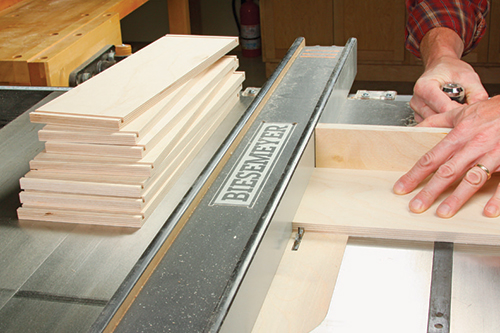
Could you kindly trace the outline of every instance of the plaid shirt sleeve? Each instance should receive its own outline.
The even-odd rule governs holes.
[[[489,8],[489,0],[406,0],[406,5],[408,13],[408,21],[406,27],[406,48],[416,56],[420,58],[420,43],[425,34],[434,27],[446,27],[455,31],[462,39],[464,43],[464,54],[470,52],[478,43],[484,34],[486,29],[486,22],[485,18]]]

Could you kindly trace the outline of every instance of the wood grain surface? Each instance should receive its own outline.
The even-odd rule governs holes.
[[[229,37],[211,37],[168,35],[161,38],[110,68],[68,92],[52,102],[46,104],[31,114],[33,122],[51,123],[51,120],[59,118],[62,124],[70,125],[89,126],[80,120],[90,117],[93,127],[110,127],[108,120],[114,120],[115,129],[119,129],[137,117],[172,91],[197,75],[214,63],[229,51],[237,45],[237,38]]]
[[[206,94],[221,81],[223,77],[236,69],[238,65],[238,59],[233,56],[225,56],[196,77],[175,90],[135,119],[118,131],[106,130],[96,128],[46,125],[43,129],[39,131],[39,139],[42,141],[61,141],[77,143],[105,144],[122,145],[135,145],[146,136],[153,136],[152,130],[158,134],[161,130],[168,131],[175,123],[182,114],[183,109],[195,103],[202,94]]]
[[[45,85],[49,84],[68,86],[68,77],[70,72],[97,52],[106,44],[121,44],[121,36],[119,20],[148,0],[90,0],[86,1],[72,0],[33,0],[27,1],[7,0],[0,4],[0,27],[0,83],[8,85]]]
[[[38,136],[46,140],[45,149],[30,162],[31,171],[20,179],[21,190],[20,197],[22,206],[18,211],[18,218],[57,222],[114,225],[140,227],[164,198],[238,101],[245,76],[244,72],[235,72],[239,62],[235,56],[223,55],[238,43],[235,37],[189,36],[168,35],[155,42],[30,114],[31,121],[48,123]]]
[[[181,150],[176,153],[170,163],[153,178],[149,180],[148,185],[141,189],[141,196],[134,198],[117,197],[116,192],[113,196],[95,195],[84,195],[61,193],[54,193],[43,191],[21,191],[21,199],[24,205],[18,209],[18,215],[20,219],[33,219],[43,221],[125,226],[134,227],[140,227],[163,199],[165,194],[169,191],[206,142],[238,100],[237,95],[238,88],[232,96],[220,107],[220,112],[216,114],[211,122],[201,121],[201,126],[195,135],[186,135],[188,142],[179,146]],[[127,190],[124,186],[123,190]]]
[[[409,211],[408,204],[414,194],[397,195],[392,192],[392,186],[403,173],[394,171],[356,170],[321,168],[316,168],[294,219],[294,226],[300,226],[308,230],[331,232],[353,236],[426,241],[440,241],[460,243],[500,245],[500,219],[484,217],[482,213],[485,204],[495,191],[499,178],[494,177],[475,195],[464,206],[455,216],[449,219],[443,219],[436,216],[435,209],[445,196],[450,194],[452,189],[445,192],[429,210],[421,214],[416,214]]]
[[[448,133],[450,129],[389,126],[362,125],[326,124],[319,124],[316,128],[316,167],[323,168],[333,168],[375,170],[408,171],[418,159],[435,145]]]

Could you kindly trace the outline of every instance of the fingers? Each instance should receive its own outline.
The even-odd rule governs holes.
[[[424,118],[437,113],[443,113],[460,106],[460,104],[450,99],[441,89],[442,84],[435,80],[424,79],[417,81],[414,87],[414,94],[410,102],[412,109]]]
[[[415,95],[411,98],[409,105],[410,104],[411,109],[414,110],[416,118],[417,120],[417,114],[420,119],[424,119],[433,115],[438,114],[434,110],[425,104],[425,102],[419,97]]]
[[[466,95],[466,100],[468,104],[473,104],[480,101],[485,100],[489,98],[487,91],[486,91],[481,83],[479,76],[474,72],[474,77],[475,81],[471,81],[474,83],[464,86],[464,87]]]
[[[393,188],[394,193],[399,194],[406,194],[411,192],[423,181],[431,174],[440,168],[442,170],[436,173],[435,177],[441,177],[448,178],[449,167],[442,167],[449,160],[456,148],[462,144],[460,140],[454,138],[451,131],[444,139],[428,152],[420,158],[414,166],[396,182]],[[434,195],[428,195],[430,200]],[[415,207],[420,202],[415,202]],[[447,163],[450,165],[451,161]],[[423,195],[425,196],[425,190]],[[429,200],[425,200],[426,203]]]
[[[488,174],[482,169],[478,167],[471,168],[482,154],[481,163],[495,171],[500,163],[500,155],[496,149],[487,154],[480,150],[475,143],[471,143],[462,135],[458,135],[452,131],[437,145],[420,159],[414,167],[396,182],[393,189],[396,194],[405,194],[412,191],[427,177],[433,172],[437,171],[419,193],[409,202],[409,209],[415,213],[421,213],[427,210],[447,188],[457,180],[469,169],[464,178],[452,194],[439,205],[436,212],[438,216],[446,218],[453,216],[474,193],[484,185],[488,178]],[[456,147],[463,147],[465,142],[466,147],[458,152]],[[497,207],[500,207],[500,193]],[[490,207],[496,207],[494,200]]]
[[[456,112],[453,111],[458,110],[459,109],[455,109],[446,113],[436,114],[428,117],[421,121],[417,126],[422,127],[434,127],[453,128]]]
[[[497,170],[500,163],[500,158],[495,155],[485,154],[481,159],[480,163],[475,165],[467,171],[464,177],[455,189],[436,209],[436,214],[442,218],[449,218],[455,215],[470,198],[488,181],[491,176],[491,170]],[[410,210],[415,213],[421,213],[427,210],[437,199],[442,192],[458,179],[463,172],[461,164],[455,164],[457,160],[459,161],[463,159],[459,157],[449,161],[441,166],[430,180],[418,194],[410,201],[409,206]],[[490,217],[496,217],[500,216],[500,185],[496,191],[495,195],[489,200],[484,209],[484,215]]]
[[[489,200],[485,206],[484,210],[484,214],[485,216],[494,218],[500,216],[500,183],[497,187],[496,191],[492,198]]]
[[[445,199],[437,208],[436,213],[439,217],[445,218],[449,218],[456,214],[461,207],[484,185],[489,178],[489,173],[477,166],[473,166],[466,174],[464,178],[450,196]]]
[[[449,111],[464,106],[452,100],[438,88],[438,91],[434,93],[434,97],[428,96],[429,92],[425,92],[424,96],[417,95],[415,94],[410,101],[410,106],[415,113],[415,119],[418,123],[420,121],[441,113],[445,113]]]
[[[466,96],[466,100],[468,104],[473,104],[480,101],[485,100],[487,100],[489,98],[488,94],[481,85],[480,89],[479,89],[472,91],[468,91]]]
[[[457,179],[461,173],[458,171],[459,167],[450,162],[441,166],[430,180],[418,194],[410,201],[409,206],[410,210],[415,213],[421,213],[425,211],[435,202],[439,195]]]

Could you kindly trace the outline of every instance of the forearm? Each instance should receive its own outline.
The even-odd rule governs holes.
[[[455,31],[464,43],[463,55],[472,50],[477,44],[485,32],[486,22],[486,15],[489,9],[489,5],[488,0],[471,0],[467,1],[453,0],[406,0],[406,5],[408,13],[408,19],[406,27],[406,48],[420,59],[421,55],[420,45],[424,37],[429,31],[439,27],[445,27]]]
[[[427,67],[438,61],[444,57],[448,57],[456,59],[460,59],[464,50],[464,43],[458,34],[454,31],[448,28],[438,27],[437,28],[431,29],[423,38],[420,45],[421,56],[425,66]]]

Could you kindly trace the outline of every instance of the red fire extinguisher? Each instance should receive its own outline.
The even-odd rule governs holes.
[[[240,12],[240,27],[241,31],[240,42],[242,49],[242,53],[244,57],[257,57],[261,55],[260,21],[259,6],[252,1],[254,0],[247,0],[241,5]]]

